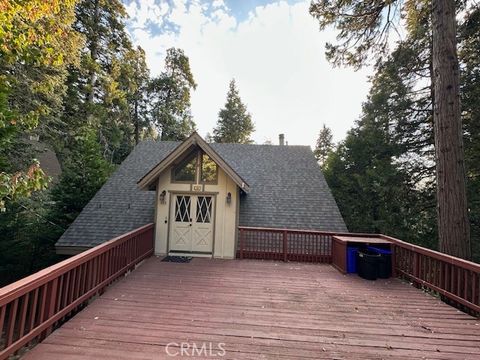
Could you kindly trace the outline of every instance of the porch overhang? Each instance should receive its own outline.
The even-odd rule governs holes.
[[[239,187],[242,190],[247,193],[251,190],[247,182],[204,140],[195,132],[192,135],[179,145],[169,154],[141,178],[137,183],[141,190],[151,190],[156,184],[156,182],[161,173],[170,167],[179,158],[180,158],[190,151],[193,147],[197,146],[209,156]]]

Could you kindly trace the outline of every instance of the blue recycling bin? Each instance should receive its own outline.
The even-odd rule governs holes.
[[[347,247],[347,273],[356,273],[357,271],[357,257],[358,247]]]
[[[380,260],[378,266],[378,277],[383,279],[390,278],[392,274],[392,259],[391,261],[392,254],[391,250],[369,246],[366,248],[370,251],[380,254]]]

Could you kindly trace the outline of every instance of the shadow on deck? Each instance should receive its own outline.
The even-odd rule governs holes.
[[[195,258],[189,263],[161,262],[159,258],[151,257],[133,272],[108,288],[106,292],[25,355],[25,359],[153,359],[177,357],[185,356],[194,354],[198,358],[273,358],[378,359],[382,358],[478,359],[480,339],[480,321],[397,279],[370,282],[353,275],[343,275],[329,265],[250,260],[216,260]]]

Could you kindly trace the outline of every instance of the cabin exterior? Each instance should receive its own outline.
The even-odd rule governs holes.
[[[236,229],[238,225],[239,199],[241,191],[247,191],[248,186],[242,178],[227,164],[198,136],[194,136],[179,146],[155,167],[144,176],[139,183],[140,188],[146,191],[151,190],[156,190],[155,217],[155,253],[159,255],[168,254],[204,256],[219,258],[235,258]]]
[[[347,230],[336,204],[310,148],[304,146],[235,144],[209,144],[195,133],[183,142],[146,141],[138,145],[94,197],[55,245],[59,254],[76,254],[148,223],[155,223],[155,254],[160,255],[170,254],[231,259],[236,257],[238,249],[238,226],[343,232]]]
[[[193,353],[203,357],[224,356],[231,358],[386,358],[399,359],[412,358],[477,359],[480,336],[480,265],[408,243],[385,235],[345,233],[345,226],[311,151],[308,147],[225,144],[208,144],[195,134],[184,142],[146,142],[139,144],[90,202],[57,243],[57,252],[65,254],[78,254],[0,289],[0,360],[15,356],[31,359],[130,359],[134,358],[155,359],[179,355],[186,349],[212,349],[211,353]],[[392,278],[369,281],[345,272],[347,244],[360,243],[390,245]],[[197,257],[186,263],[168,262],[154,254],[186,254]],[[234,257],[240,260],[222,260]]]

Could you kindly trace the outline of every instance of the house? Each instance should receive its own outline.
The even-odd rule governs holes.
[[[187,254],[220,258],[234,258],[237,248],[237,226],[265,227],[346,232],[346,227],[337,206],[310,148],[306,146],[236,144],[207,143],[195,132],[183,142],[158,141],[146,141],[139,143],[116,171],[92,199],[55,245],[57,253],[70,255],[78,253],[145,224],[155,222],[155,254]]]

